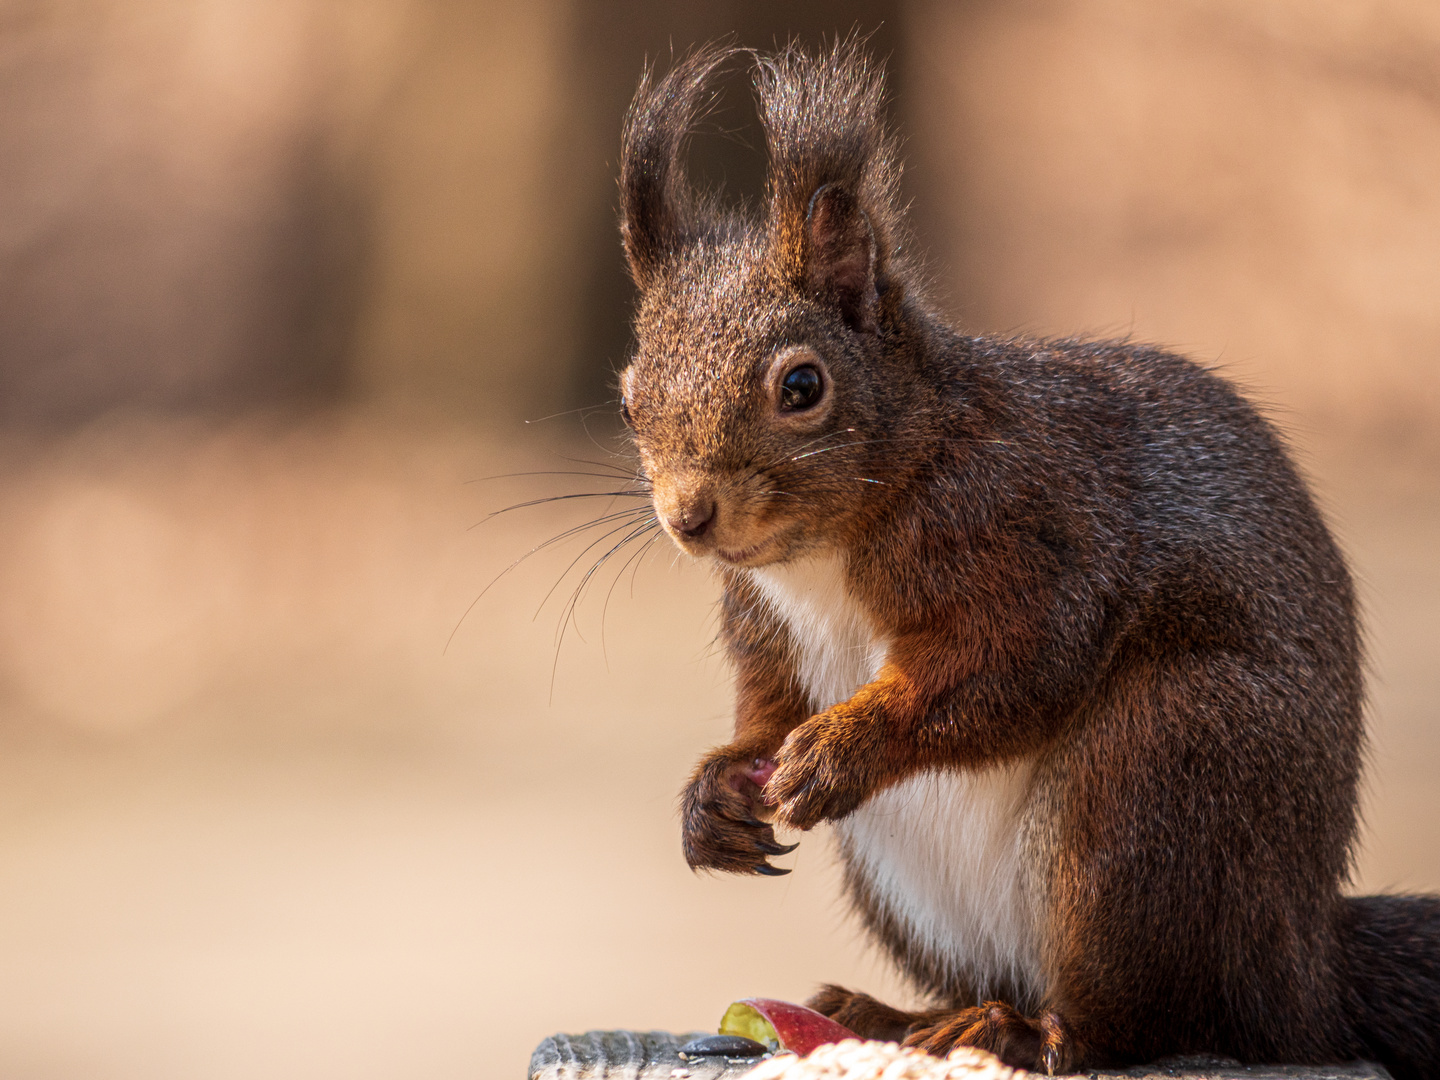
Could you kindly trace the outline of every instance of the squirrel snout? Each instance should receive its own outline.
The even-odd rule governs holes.
[[[678,508],[665,518],[672,531],[689,539],[699,539],[712,529],[716,515],[716,504],[714,500],[706,498]]]
[[[714,540],[719,516],[719,489],[714,477],[687,470],[666,471],[657,469],[654,479],[654,507],[665,528],[682,547],[696,552],[700,541],[710,542]]]

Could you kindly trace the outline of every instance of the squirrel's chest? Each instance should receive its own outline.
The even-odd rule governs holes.
[[[874,678],[883,663],[888,642],[874,631],[868,614],[848,592],[843,561],[837,556],[807,558],[751,570],[752,580],[788,630],[795,649],[799,677],[809,697],[811,710],[818,712],[850,697],[860,686]]]
[[[1040,906],[1035,888],[1029,818],[1032,768],[1025,762],[981,772],[926,771],[874,796],[835,827],[853,891],[871,923],[898,961],[923,983],[993,995],[1003,988],[1024,997],[1040,997]],[[846,699],[878,673],[889,645],[847,589],[843,560],[832,557],[806,559],[751,571],[753,581],[791,635],[800,680],[816,713]]]

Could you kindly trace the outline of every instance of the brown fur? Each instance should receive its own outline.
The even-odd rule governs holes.
[[[1341,898],[1355,826],[1362,693],[1355,605],[1347,569],[1272,426],[1221,377],[1179,356],[1128,343],[965,338],[942,323],[918,291],[896,197],[899,165],[882,117],[882,76],[853,41],[816,58],[794,49],[758,62],[757,86],[769,142],[770,188],[760,219],[722,209],[688,189],[681,165],[685,136],[703,108],[710,74],[735,54],[701,49],[657,81],[646,75],[627,122],[621,182],[624,241],[640,291],[636,357],[621,379],[626,406],[660,520],[684,550],[715,559],[724,583],[723,639],[738,676],[735,740],[703,757],[681,801],[685,855],[692,867],[775,874],[766,857],[779,851],[767,815],[795,829],[844,818],[873,795],[920,772],[1032,761],[1043,822],[1044,1000],[979,1001],[965,974],[945,971],[849,873],[851,894],[870,928],[938,1008],[909,1015],[831,986],[815,1004],[863,1033],[945,1050],[956,1043],[990,1047],[1014,1065],[1062,1070],[1202,1050],[1253,1060],[1329,1061],[1376,1054],[1402,1076],[1440,1068],[1440,904],[1427,900]],[[747,570],[822,551],[843,555],[847,589],[889,644],[880,673],[847,700],[810,717],[797,660],[803,650],[757,592]],[[787,409],[780,386],[797,365],[822,373],[825,392],[813,409]]]

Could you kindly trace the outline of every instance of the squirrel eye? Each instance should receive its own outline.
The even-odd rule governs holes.
[[[627,426],[633,426],[632,421],[631,413],[629,408],[627,399],[622,395],[620,402],[620,410],[622,419]]]
[[[803,365],[788,373],[781,384],[781,405],[785,410],[794,411],[806,409],[814,405],[821,397],[823,390],[823,380],[818,370],[811,365]]]

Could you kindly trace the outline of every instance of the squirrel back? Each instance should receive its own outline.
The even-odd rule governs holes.
[[[759,214],[725,208],[688,187],[682,164],[685,139],[703,111],[712,74],[735,53],[703,48],[640,87],[626,125],[621,177],[622,235],[639,292],[636,356],[621,377],[623,401],[660,522],[684,551],[712,561],[723,583],[722,636],[737,676],[735,739],[703,756],[681,798],[684,851],[691,867],[776,875],[774,827],[835,822],[850,895],[864,922],[935,1007],[910,1014],[831,986],[814,1003],[858,1031],[940,1050],[978,1044],[1025,1068],[1068,1069],[1212,1051],[1251,1061],[1327,1062],[1372,1054],[1405,1077],[1440,1068],[1433,1017],[1440,1011],[1440,900],[1345,897],[1363,736],[1361,657],[1352,585],[1343,560],[1272,425],[1221,376],[1177,355],[1127,342],[1031,341],[962,336],[927,304],[907,251],[895,142],[883,123],[883,76],[852,40],[816,57],[795,49],[758,60],[756,82],[769,150],[769,188]]]

